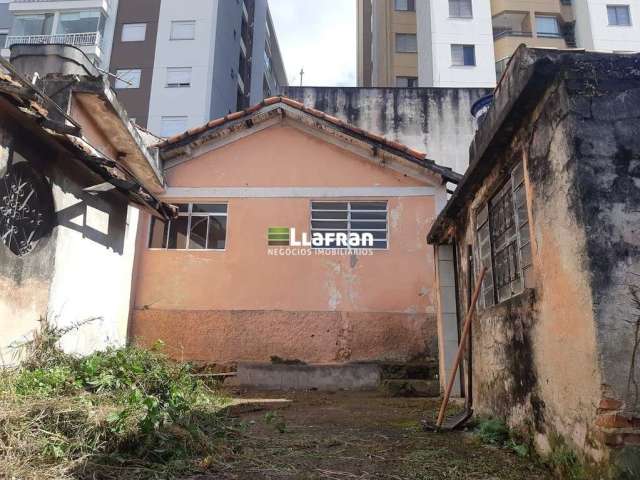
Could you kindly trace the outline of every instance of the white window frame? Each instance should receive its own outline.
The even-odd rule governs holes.
[[[152,217],[149,222],[148,227],[147,244],[147,249],[151,250],[174,251],[207,252],[222,252],[226,251],[228,243],[228,237],[229,227],[228,218],[229,206],[228,202],[222,202],[218,201],[212,202],[203,201],[201,202],[189,203],[175,202],[175,204],[184,205],[188,206],[187,211],[178,213],[178,217],[188,217],[187,228],[187,234],[185,242],[186,248],[168,248],[168,243],[170,235],[171,221],[167,222],[165,226],[167,230],[166,237],[163,247],[150,247],[152,237],[153,225],[155,221],[162,221]],[[207,217],[207,233],[209,230],[210,217],[220,217],[225,218],[225,248],[208,248],[208,234],[207,237],[207,243],[205,248],[189,248],[192,222],[193,217],[198,218]],[[222,205],[226,206],[226,212],[193,212],[193,204],[198,205]]]
[[[632,26],[631,9],[630,4],[607,4],[606,7],[607,18],[607,22],[608,26],[621,27],[627,27]],[[618,18],[617,9],[622,8],[627,10],[628,23],[610,23],[609,9],[616,9],[616,21]]]
[[[115,71],[116,78],[114,86],[115,89],[136,89],[140,88],[141,78],[142,69],[137,68],[133,69],[119,69]]]
[[[196,20],[176,20],[171,22],[170,31],[170,41],[177,41],[194,40],[196,35]],[[192,26],[192,32],[191,36],[187,36],[177,35],[174,29],[176,27],[183,26],[187,25]]]
[[[390,241],[389,230],[388,199],[314,199],[310,201],[309,231],[312,235],[315,232],[342,232],[346,233],[371,232],[385,232],[385,247],[361,247],[367,249],[371,248],[375,250],[389,250]],[[385,203],[385,210],[373,209],[371,210],[355,209],[351,208],[353,203]],[[347,228],[328,228],[314,227],[312,222],[323,222],[321,221],[342,222],[347,222]],[[355,219],[351,217],[354,212],[357,213],[385,213],[385,220],[373,219]],[[314,212],[347,212],[347,218],[314,218]],[[360,229],[352,227],[352,223],[357,221],[379,223],[385,228],[377,229]],[[314,205],[319,203],[328,204],[347,204],[347,209],[320,209],[314,208]],[[338,249],[345,249],[349,247],[337,247],[315,247],[313,248]],[[384,239],[374,239],[374,243],[382,241]]]
[[[536,14],[534,19],[535,25],[535,32],[537,37],[548,38],[559,38],[563,35],[561,35],[560,23],[558,17],[554,15],[550,15]],[[538,24],[538,19],[553,19],[555,22],[556,32],[540,32]]]
[[[182,131],[187,130],[188,120],[188,116],[174,115],[170,115],[161,117],[160,137],[170,137],[176,135]],[[180,129],[181,130],[171,134],[165,134],[163,122],[171,120],[176,120],[178,119],[184,120],[184,128]]]
[[[451,66],[458,67],[477,67],[477,58],[475,50],[475,44],[450,44],[451,56]],[[468,64],[464,63],[464,51],[465,47],[472,47],[474,55],[474,64]],[[461,48],[462,54],[462,63],[457,63],[455,59],[454,52],[454,48],[457,47]]]
[[[128,23],[122,25],[121,38],[121,42],[125,43],[134,42],[142,42],[146,40],[146,33],[147,23]]]
[[[192,67],[167,67],[165,87],[168,88],[190,88],[192,85]],[[186,73],[189,80],[177,81],[171,81],[171,75],[174,74]]]
[[[448,0],[449,14],[449,18],[464,19],[469,19],[473,18],[473,7],[472,0]],[[463,1],[468,2],[469,6],[469,15],[464,15],[459,12],[451,12],[456,9],[451,7],[455,5],[460,12],[462,10],[459,4]]]

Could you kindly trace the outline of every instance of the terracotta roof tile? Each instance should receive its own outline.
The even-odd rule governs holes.
[[[282,103],[296,109],[345,129],[355,135],[365,137],[368,141],[380,144],[414,158],[422,164],[426,158],[425,153],[418,151],[396,141],[387,139],[382,136],[352,125],[338,118],[311,107],[307,107],[301,102],[285,97],[276,96],[267,98],[260,103],[243,110],[229,114],[224,117],[213,120],[202,126],[189,130],[184,133],[170,137],[157,145],[161,148],[181,141],[210,129],[221,126],[228,122],[247,117],[267,106]],[[448,168],[439,166],[432,162],[437,172],[456,182],[459,176]]]

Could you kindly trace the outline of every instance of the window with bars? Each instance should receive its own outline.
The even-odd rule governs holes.
[[[177,219],[166,222],[153,217],[150,224],[149,248],[188,250],[225,250],[227,223],[227,204],[190,204],[177,204],[179,212]]]
[[[387,212],[387,201],[343,201],[335,202],[313,201],[311,205],[311,234],[317,233],[355,233],[359,234],[370,233],[374,239],[372,248],[379,249],[386,249],[388,245]],[[330,245],[322,248],[341,248]]]
[[[488,269],[482,287],[479,302],[480,308],[485,308],[508,299],[522,292],[524,288],[532,286],[532,263],[530,238],[523,170],[523,166],[521,162],[512,171],[508,180],[495,196],[476,213],[476,256],[479,260],[476,266],[478,272],[483,265]]]

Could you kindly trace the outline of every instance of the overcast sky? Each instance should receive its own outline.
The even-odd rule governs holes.
[[[303,85],[322,86],[356,86],[356,0],[269,0],[270,9],[290,85],[300,85],[299,69],[304,68]]]

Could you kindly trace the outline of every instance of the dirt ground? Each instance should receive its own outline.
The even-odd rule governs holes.
[[[439,405],[437,399],[401,398],[388,398],[379,393],[347,392],[330,393],[312,392],[244,392],[240,397],[290,399],[290,405],[278,404],[276,409],[253,406],[251,402],[236,409],[234,414],[239,432],[231,450],[223,460],[212,465],[214,473],[195,478],[199,480],[227,479],[258,480],[274,479],[311,480],[385,479],[394,480],[437,480],[441,479],[528,480],[552,478],[544,468],[518,456],[510,450],[484,445],[470,432],[440,433],[428,433],[421,430],[419,420],[425,417],[433,417]]]

